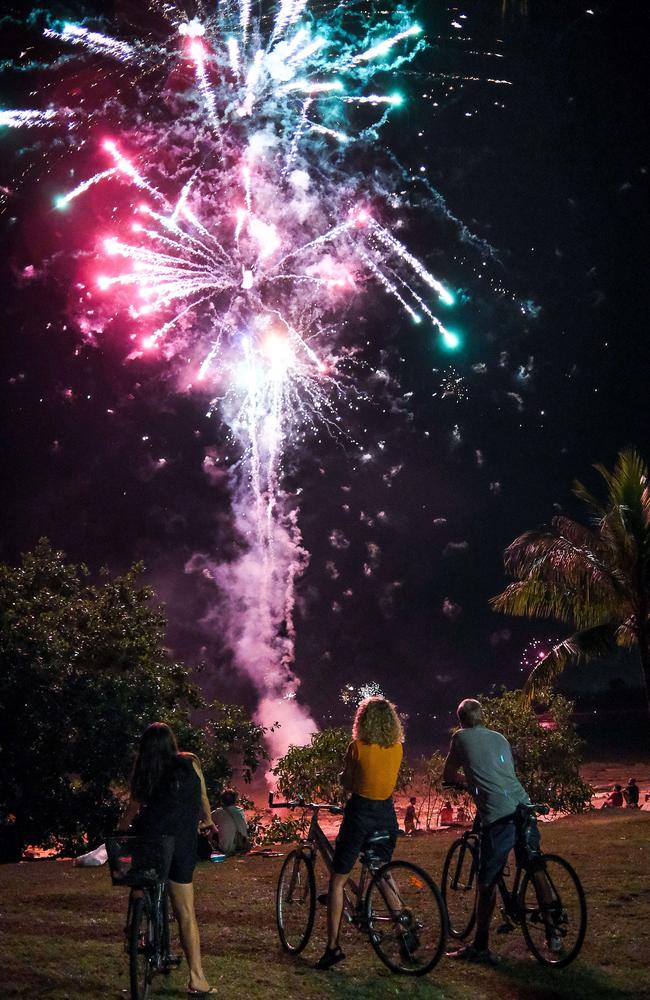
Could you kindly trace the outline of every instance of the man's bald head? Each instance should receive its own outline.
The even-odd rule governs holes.
[[[462,701],[458,706],[457,711],[457,715],[460,723],[463,728],[472,728],[483,723],[483,718],[482,707],[479,701],[475,699],[467,698]]]

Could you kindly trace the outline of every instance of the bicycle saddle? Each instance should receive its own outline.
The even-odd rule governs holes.
[[[380,830],[368,836],[364,842],[363,848],[366,849],[373,846],[385,843],[390,840],[390,833],[386,830]]]
[[[363,862],[371,869],[380,865],[388,859],[388,853],[382,848],[389,843],[391,838],[389,832],[385,830],[379,830],[367,837],[362,847],[361,854]]]

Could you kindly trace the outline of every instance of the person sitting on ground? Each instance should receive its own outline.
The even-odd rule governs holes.
[[[446,799],[439,814],[439,825],[447,825],[453,823],[453,808],[450,801]]]
[[[415,806],[417,801],[416,797],[411,797],[409,800],[409,804],[406,809],[404,819],[404,828],[407,836],[415,834],[416,829],[416,823],[417,823]]]
[[[174,849],[168,876],[169,895],[178,924],[181,944],[188,963],[190,977],[187,990],[189,996],[202,996],[218,992],[207,982],[202,965],[199,931],[194,908],[193,874],[197,858],[197,830],[214,830],[203,775],[199,761],[193,754],[180,752],[173,731],[164,722],[155,722],[148,726],[141,738],[131,780],[129,803],[119,825],[121,831],[127,830],[141,836],[174,836]]]
[[[461,728],[452,737],[449,753],[444,764],[443,781],[453,784],[462,784],[461,768],[468,789],[476,804],[480,825],[479,861],[475,935],[472,943],[449,953],[451,958],[478,963],[494,964],[496,960],[489,948],[490,923],[496,900],[496,884],[505,866],[510,851],[518,845],[517,807],[531,805],[530,798],[516,776],[511,746],[503,735],[487,728],[484,723],[481,704],[476,699],[465,699],[458,706],[457,713]],[[540,839],[536,821],[532,817],[527,839],[527,849],[535,853],[540,853]],[[546,930],[547,945],[552,952],[560,952],[563,941],[550,922]],[[533,875],[540,896],[546,901],[552,892],[545,878]]]
[[[460,825],[466,825],[471,822],[471,818],[468,809],[462,802],[458,807],[457,811],[456,822]]]
[[[603,809],[612,808],[621,808],[624,804],[624,798],[621,784],[615,784],[612,791],[604,802],[602,807]]]
[[[212,812],[212,819],[217,831],[218,848],[224,854],[229,855],[244,853],[250,849],[247,824],[244,813],[236,804],[238,794],[232,789],[224,789],[220,797],[220,806]]]
[[[639,808],[639,788],[635,778],[630,778],[623,794],[628,808]]]
[[[348,747],[341,779],[342,786],[350,794],[336,841],[327,901],[328,942],[324,953],[316,964],[316,968],[326,970],[346,958],[339,944],[345,883],[367,839],[380,831],[388,833],[387,839],[372,848],[384,864],[391,860],[398,833],[398,825],[392,796],[394,792],[403,755],[403,729],[394,705],[382,697],[374,696],[361,701],[355,716],[352,732],[353,739]]]

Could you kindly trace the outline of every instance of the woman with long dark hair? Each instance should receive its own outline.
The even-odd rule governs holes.
[[[169,895],[178,922],[181,944],[189,966],[188,996],[201,996],[217,993],[216,989],[210,987],[202,968],[199,931],[194,908],[193,873],[197,858],[197,830],[214,829],[204,779],[199,761],[193,754],[179,752],[175,736],[170,727],[162,722],[153,722],[144,732],[141,738],[131,780],[129,804],[120,824],[121,831],[130,828],[137,835],[166,835],[174,837],[174,850],[169,873]]]

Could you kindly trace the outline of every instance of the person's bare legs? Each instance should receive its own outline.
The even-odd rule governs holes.
[[[544,870],[540,869],[533,872],[532,877],[541,911],[547,938],[549,942],[557,933],[551,914],[555,901],[554,893]]]
[[[328,928],[328,948],[333,949],[338,948],[340,930],[343,911],[344,899],[344,888],[349,876],[345,873],[344,875],[332,873],[329,886],[327,918]]]
[[[476,928],[474,940],[474,948],[478,951],[486,951],[488,948],[490,924],[495,906],[496,902],[496,885],[489,885],[487,886],[479,886],[478,891],[476,909]]]
[[[194,908],[194,891],[192,883],[184,884],[169,881],[169,892],[175,916],[178,922],[181,945],[188,963],[189,971],[189,985],[191,989],[206,991],[210,988],[202,967],[199,931]]]

